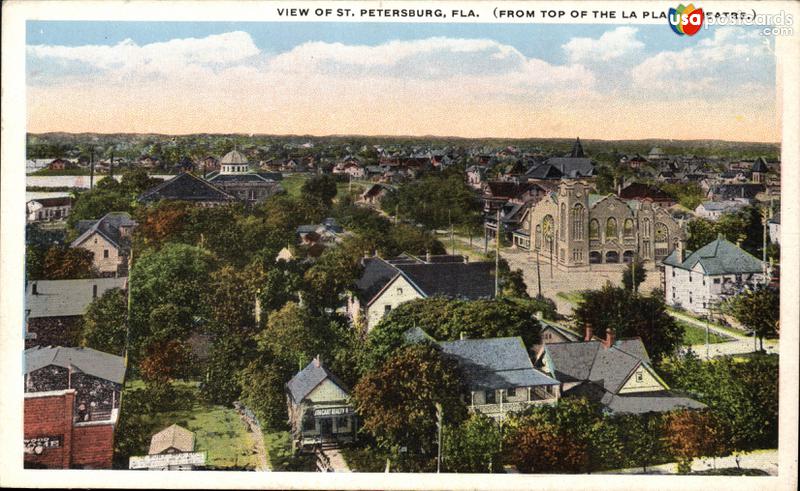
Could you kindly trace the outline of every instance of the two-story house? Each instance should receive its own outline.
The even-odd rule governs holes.
[[[766,264],[727,240],[720,235],[717,239],[693,252],[689,251],[684,252],[682,244],[663,261],[664,271],[665,301],[668,305],[685,308],[697,314],[704,315],[715,305],[719,304],[725,297],[736,293],[746,286],[754,286],[768,281],[768,269]]]
[[[320,444],[334,444],[350,442],[356,438],[357,428],[357,418],[349,399],[349,392],[345,384],[324,366],[318,355],[302,370],[295,375],[286,385],[287,404],[293,444],[297,448]]]
[[[534,365],[563,384],[562,393],[564,397],[585,397],[603,405],[608,412],[618,414],[624,413],[641,414],[651,412],[664,412],[682,408],[699,409],[706,406],[681,394],[673,392],[652,367],[646,350],[640,338],[616,339],[612,330],[607,330],[605,339],[594,338],[592,328],[587,328],[585,336],[582,340],[545,344]]]
[[[392,309],[407,301],[435,296],[473,300],[494,298],[494,264],[487,262],[467,262],[466,257],[455,255],[427,256],[422,259],[407,254],[393,259],[385,259],[378,257],[369,257],[362,260],[363,271],[356,283],[356,290],[349,295],[347,306],[347,314],[354,324],[370,330]]]
[[[444,354],[456,360],[464,373],[464,382],[468,393],[466,401],[471,412],[478,412],[496,419],[505,418],[509,413],[521,411],[532,405],[555,403],[560,396],[560,382],[534,368],[521,337],[506,337],[485,339],[465,339],[439,343]]]
[[[123,212],[110,212],[98,220],[81,220],[78,224],[79,237],[71,243],[69,247],[80,247],[93,252],[93,267],[104,276],[127,276],[128,258],[130,254],[132,233],[137,223],[131,219],[130,214]]]

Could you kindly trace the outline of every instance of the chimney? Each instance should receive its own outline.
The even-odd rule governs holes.
[[[593,334],[593,327],[590,323],[586,323],[585,326],[585,336],[584,341],[588,342],[592,340]]]
[[[467,338],[466,332],[462,331],[460,333],[460,340],[466,340]]]
[[[609,328],[607,329],[606,330],[606,338],[604,342],[603,343],[604,345],[607,349],[614,345],[615,339],[615,335],[613,329]]]
[[[431,261],[431,254],[429,250],[427,250],[426,253],[426,257],[425,261],[428,263],[432,262]]]
[[[317,354],[313,361],[314,361],[314,366],[317,367],[321,367],[322,364],[321,359],[319,354]]]
[[[684,243],[683,239],[678,241],[677,249],[678,261],[682,264],[685,260],[685,256]]]
[[[622,186],[622,184],[618,184],[617,187],[617,196],[621,196]]]

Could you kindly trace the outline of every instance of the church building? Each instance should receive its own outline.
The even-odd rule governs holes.
[[[236,149],[222,157],[220,161],[220,172],[208,178],[208,181],[227,193],[248,203],[256,203],[261,202],[282,190],[281,185],[272,179],[251,171],[246,157]]]
[[[548,195],[531,207],[522,218],[520,228],[514,232],[514,246],[530,251],[531,242],[541,261],[550,262],[563,270],[588,268],[590,264],[611,263],[629,263],[636,257],[646,261],[660,261],[667,257],[686,236],[681,227],[665,209],[653,203],[623,200],[613,194],[605,195],[594,194],[591,185],[583,179],[575,180],[562,180],[557,191]]]

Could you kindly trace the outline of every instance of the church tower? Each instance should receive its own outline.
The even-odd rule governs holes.
[[[562,179],[558,194],[557,240],[557,245],[558,264],[569,267],[589,266],[589,194],[592,188],[584,180]]]

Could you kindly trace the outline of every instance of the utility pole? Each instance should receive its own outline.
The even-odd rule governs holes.
[[[495,243],[496,241],[495,254],[495,298],[499,297],[499,268],[500,246],[500,207],[497,210],[497,221]]]
[[[453,230],[453,225],[451,215],[451,209],[448,209],[448,218],[450,231],[451,253],[453,255],[455,255],[455,248]]]
[[[435,404],[437,420],[438,437],[437,438],[438,442],[437,447],[437,473],[440,473],[441,469],[442,453],[442,440],[443,412],[441,403],[436,402]]]
[[[111,153],[111,157],[109,163],[109,178],[112,179],[113,179],[113,173],[114,157],[113,150]]]
[[[94,174],[94,151],[93,147],[90,151],[90,192],[93,188]]]

